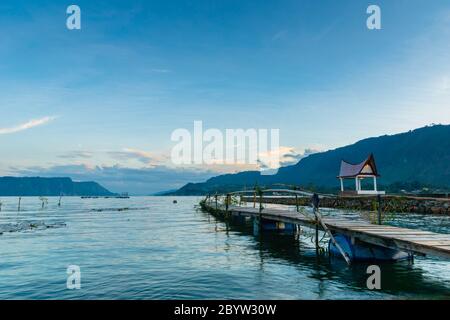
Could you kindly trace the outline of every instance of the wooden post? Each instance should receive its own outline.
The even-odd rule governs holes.
[[[377,195],[378,205],[378,223],[379,225],[383,224],[381,222],[382,204],[381,195]]]
[[[298,196],[296,193],[295,197],[296,207],[296,211],[299,212]]]
[[[312,198],[313,212],[314,212],[316,225],[315,226],[315,239],[316,253],[318,256],[319,252],[319,221],[317,213],[317,211],[319,207],[319,197],[315,192]]]
[[[226,212],[228,212],[229,205],[230,199],[230,194],[227,194],[225,200]]]
[[[260,234],[261,228],[261,218],[256,216],[252,218],[253,222],[253,233],[256,237],[257,236]]]
[[[259,212],[261,213],[263,209],[263,194],[261,191],[260,195],[259,204]]]
[[[218,208],[218,196],[219,195],[215,194],[215,207],[216,211]]]
[[[316,216],[316,220],[315,237],[316,254],[317,256],[319,253],[319,222]],[[315,208],[314,210],[316,210]]]
[[[256,206],[256,190],[254,193],[253,201],[254,203],[253,204],[253,208],[257,207]]]
[[[58,207],[62,206],[61,205],[61,201],[62,195],[60,195],[58,203]]]
[[[18,211],[20,211],[21,203],[21,197],[19,197],[18,207]]]

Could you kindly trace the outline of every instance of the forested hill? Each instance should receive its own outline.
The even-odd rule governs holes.
[[[68,196],[110,196],[115,194],[95,182],[75,182],[68,178],[53,178],[31,177],[0,177],[0,196],[57,196],[61,195]]]
[[[250,171],[233,174],[221,175],[210,179],[203,183],[188,184],[171,194],[188,195],[206,194],[210,192],[235,190],[245,187],[250,188],[257,184],[267,186],[278,184],[289,184],[323,190],[337,190],[339,183],[336,177],[339,171],[341,159],[354,163],[362,162],[371,152],[375,157],[377,166],[381,176],[379,180],[380,185],[391,189],[407,186],[419,187],[423,186],[450,189],[450,125],[433,125],[399,134],[368,138],[347,146],[324,152],[313,154],[301,160],[295,165],[280,168],[276,175],[262,177],[258,171]]]

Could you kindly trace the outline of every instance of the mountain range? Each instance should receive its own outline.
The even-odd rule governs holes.
[[[395,192],[405,188],[410,189],[427,187],[450,190],[450,125],[433,125],[398,134],[368,138],[347,146],[323,152],[312,154],[300,160],[297,164],[280,168],[275,175],[261,175],[259,171],[246,171],[234,174],[219,175],[201,183],[188,183],[178,190],[169,194],[178,195],[195,195],[253,188],[256,185],[264,186],[287,185],[293,185],[311,190],[334,192],[340,187],[337,177],[342,159],[352,163],[358,163],[367,158],[369,154],[373,154],[380,174],[379,185],[389,191]],[[354,186],[354,182],[349,181],[350,187]]]
[[[54,178],[32,177],[0,177],[0,196],[57,196],[61,195],[68,196],[113,196],[114,194],[99,184],[91,181],[87,182],[76,182],[69,178]]]

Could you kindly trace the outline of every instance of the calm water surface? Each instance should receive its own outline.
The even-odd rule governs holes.
[[[0,299],[271,299],[450,299],[450,262],[433,258],[416,258],[414,262],[385,263],[380,265],[382,272],[382,291],[371,291],[366,288],[366,264],[356,264],[348,268],[342,260],[323,257],[318,262],[313,245],[307,233],[298,239],[290,235],[272,234],[253,235],[251,225],[229,225],[195,209],[198,197],[177,197],[178,203],[174,205],[172,197],[133,197],[129,199],[97,199],[63,198],[61,207],[57,206],[58,198],[51,198],[43,210],[37,197],[22,198],[22,212],[17,212],[17,198],[3,197],[0,215],[0,273]],[[394,224],[444,233],[450,233],[450,217],[411,215],[398,215]],[[69,290],[66,287],[68,265],[78,265],[81,269],[81,290]],[[356,217],[356,213],[328,210],[324,214]],[[36,228],[25,228],[31,224]]]

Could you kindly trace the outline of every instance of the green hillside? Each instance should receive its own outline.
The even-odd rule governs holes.
[[[434,125],[399,134],[370,138],[359,141],[354,144],[320,153],[313,154],[301,160],[297,164],[281,168],[276,175],[268,176],[261,176],[259,172],[253,171],[218,176],[210,179],[204,183],[188,184],[179,189],[175,194],[191,195],[240,189],[244,187],[250,188],[256,184],[267,186],[279,184],[290,184],[312,189],[327,191],[337,191],[339,184],[336,178],[339,171],[340,161],[343,159],[352,163],[358,163],[365,159],[370,153],[374,154],[380,175],[379,185],[391,191],[397,191],[401,188],[410,188],[429,187],[450,190],[450,125]]]

